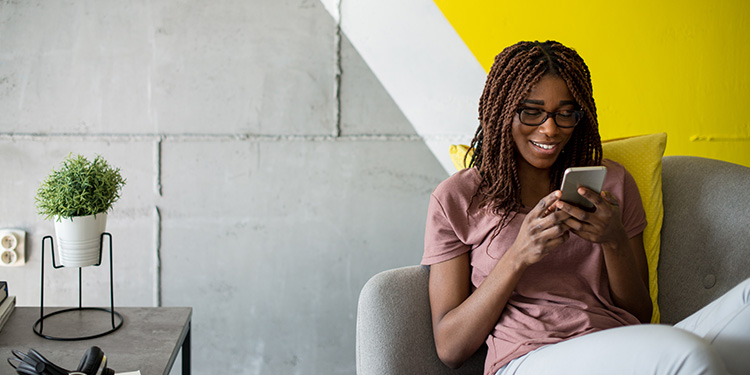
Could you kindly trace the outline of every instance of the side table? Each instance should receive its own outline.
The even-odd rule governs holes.
[[[178,355],[182,350],[182,375],[191,375],[191,327],[192,307],[121,307],[114,309],[123,316],[123,326],[118,330],[105,336],[89,340],[75,341],[60,341],[48,340],[38,336],[32,331],[32,326],[39,317],[39,307],[16,307],[10,318],[0,332],[0,375],[16,375],[15,370],[7,363],[6,358],[13,357],[11,350],[18,350],[25,353],[32,348],[38,351],[53,363],[70,370],[75,370],[82,356],[90,346],[99,346],[108,358],[108,367],[118,372],[140,371],[142,375],[160,374],[168,375]],[[82,313],[67,313],[53,319],[45,319],[44,332],[51,332],[66,336],[74,335],[88,325],[110,324],[110,319],[102,319],[100,314],[94,320]],[[45,307],[45,314],[64,308]]]

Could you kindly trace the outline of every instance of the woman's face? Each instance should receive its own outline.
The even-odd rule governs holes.
[[[525,125],[520,121],[519,114],[516,114],[512,124],[512,134],[516,149],[516,154],[519,164],[526,164],[538,169],[547,169],[551,168],[565,145],[572,135],[574,128],[561,128],[557,126],[551,114],[541,125],[535,126]],[[562,78],[551,75],[544,75],[531,90],[521,107],[550,112],[556,112],[577,109],[577,105],[566,84]]]

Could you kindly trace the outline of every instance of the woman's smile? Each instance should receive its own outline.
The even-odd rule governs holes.
[[[552,143],[536,142],[532,140],[533,141],[530,141],[533,145],[541,149],[545,152],[555,151],[554,150],[558,144]]]

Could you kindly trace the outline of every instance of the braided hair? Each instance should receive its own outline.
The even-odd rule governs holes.
[[[500,217],[500,223],[496,230],[495,235],[503,228],[522,207],[520,182],[514,144],[511,131],[515,113],[535,84],[545,75],[554,75],[563,79],[576,102],[584,112],[584,116],[574,129],[569,142],[565,146],[550,170],[551,189],[560,185],[564,169],[571,166],[581,166],[600,165],[602,156],[601,140],[598,131],[596,108],[592,93],[592,87],[589,69],[577,52],[555,41],[536,42],[521,42],[506,48],[497,56],[489,73],[479,104],[479,116],[480,124],[471,143],[474,153],[469,165],[476,167],[480,173],[481,181],[475,196],[479,198],[479,207],[487,208]]]

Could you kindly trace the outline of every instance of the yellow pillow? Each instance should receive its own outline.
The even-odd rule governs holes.
[[[457,170],[461,170],[467,167],[464,163],[464,156],[468,153],[466,157],[466,164],[470,164],[473,153],[473,149],[471,149],[466,145],[458,144],[460,145],[451,145],[450,148],[449,153],[452,161]]]
[[[657,302],[658,291],[657,276],[657,270],[660,248],[660,234],[663,218],[662,182],[661,178],[662,168],[662,157],[666,146],[667,134],[663,133],[603,141],[603,157],[619,162],[629,171],[637,183],[642,200],[648,224],[643,233],[643,240],[649,268],[649,287],[653,306],[652,323],[660,323],[660,314]]]
[[[616,161],[621,164],[630,172],[637,184],[640,192],[648,224],[643,234],[645,252],[647,257],[649,272],[650,293],[653,306],[652,322],[657,324],[660,320],[660,314],[657,302],[658,291],[657,276],[657,270],[660,247],[660,234],[663,218],[662,183],[661,179],[662,165],[662,158],[666,145],[667,133],[654,134],[602,141],[603,157]],[[469,154],[466,162],[470,162],[473,151],[467,145],[450,145],[450,156],[457,169],[464,169],[464,155]]]

